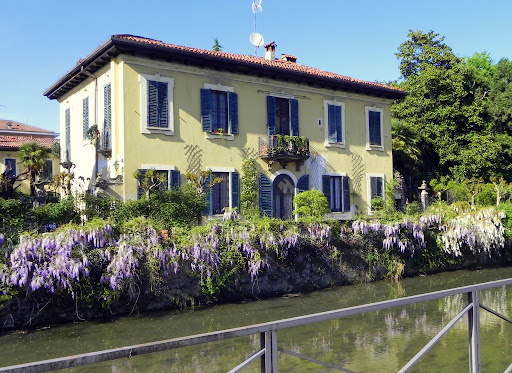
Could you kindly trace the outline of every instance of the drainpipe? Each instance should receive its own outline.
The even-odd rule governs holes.
[[[99,128],[97,118],[98,112],[97,108],[98,96],[98,79],[96,76],[84,69],[83,65],[81,68],[81,72],[94,79],[95,88],[93,89],[95,90],[94,95],[94,122],[99,132]],[[98,144],[96,142],[95,147],[95,152],[94,173],[93,178],[94,182],[94,186],[96,186],[96,182],[98,177],[99,172],[98,165],[98,152],[97,148]]]

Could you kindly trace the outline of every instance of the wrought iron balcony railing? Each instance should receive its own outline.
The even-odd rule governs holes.
[[[259,156],[268,162],[269,169],[272,167],[273,163],[277,161],[281,164],[283,168],[287,168],[287,164],[290,162],[295,162],[297,170],[299,170],[301,164],[310,157],[309,139],[303,136],[269,135],[263,137],[259,137]]]

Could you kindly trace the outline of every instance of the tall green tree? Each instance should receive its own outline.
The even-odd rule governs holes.
[[[443,175],[452,174],[459,179],[473,177],[473,173],[488,172],[487,168],[493,160],[481,157],[492,156],[488,152],[483,155],[468,151],[463,154],[462,150],[475,143],[472,134],[486,135],[489,130],[488,123],[484,120],[485,114],[482,96],[471,90],[474,82],[474,71],[460,58],[455,55],[450,47],[444,43],[444,38],[433,32],[410,31],[406,42],[400,45],[396,54],[400,61],[400,71],[403,79],[398,86],[410,93],[407,97],[392,106],[392,114],[394,118],[404,122],[419,136],[419,146],[423,163],[423,179]],[[463,164],[476,164],[473,168],[462,167]]]

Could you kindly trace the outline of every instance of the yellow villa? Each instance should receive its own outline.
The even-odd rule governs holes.
[[[225,208],[239,207],[240,171],[243,160],[250,157],[257,160],[259,179],[259,206],[263,213],[278,218],[291,218],[293,197],[302,191],[314,188],[322,191],[328,198],[331,210],[328,218],[348,220],[357,210],[369,209],[371,199],[378,196],[384,197],[384,185],[392,176],[391,127],[390,106],[393,101],[404,97],[406,92],[390,86],[351,78],[298,64],[296,57],[286,54],[276,60],[276,45],[273,41],[265,46],[265,56],[261,57],[206,50],[170,44],[147,38],[129,35],[113,35],[49,88],[43,95],[60,102],[61,158],[73,165],[75,174],[89,181],[91,190],[99,188],[110,194],[126,199],[135,199],[140,195],[137,180],[132,176],[136,170],[155,169],[167,175],[167,188],[185,183],[185,173],[210,170],[223,180],[211,192],[208,215],[220,215]],[[99,135],[98,145],[92,146],[90,133]]]

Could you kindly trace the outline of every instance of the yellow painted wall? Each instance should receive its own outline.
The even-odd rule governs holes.
[[[268,92],[283,92],[299,100],[299,135],[308,137],[313,155],[297,173],[293,164],[287,169],[298,179],[302,174],[310,174],[314,187],[321,189],[318,180],[322,173],[346,173],[351,179],[351,190],[356,187],[360,206],[367,201],[367,174],[384,174],[387,181],[392,179],[390,107],[391,100],[343,92],[328,91],[297,84],[280,82],[168,63],[121,56],[123,61],[122,76],[123,110],[124,124],[118,121],[115,128],[124,127],[124,197],[136,198],[137,185],[132,173],[144,164],[173,166],[181,172],[183,184],[186,171],[195,171],[218,167],[223,168],[233,168],[239,172],[243,160],[248,155],[256,156],[258,149],[258,137],[267,135],[267,120],[266,97]],[[159,75],[174,79],[174,136],[141,134],[141,121],[140,74]],[[233,87],[238,96],[239,133],[233,141],[218,139],[207,139],[201,127],[200,90],[207,83]],[[325,123],[323,100],[334,100],[345,102],[346,145],[344,149],[325,147]],[[384,151],[366,150],[366,128],[365,105],[384,109]],[[258,159],[259,171],[271,176],[276,174],[281,167],[277,162],[271,171],[267,171],[267,163]],[[317,125],[320,118],[322,125]]]

